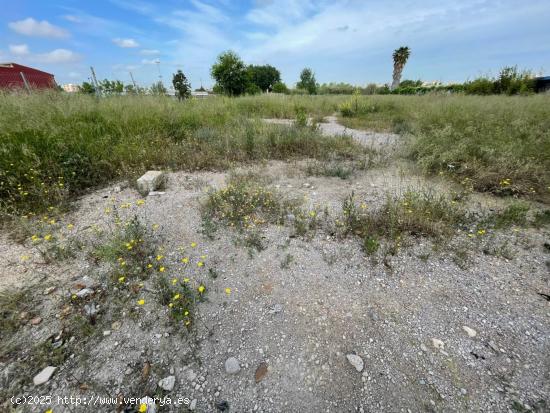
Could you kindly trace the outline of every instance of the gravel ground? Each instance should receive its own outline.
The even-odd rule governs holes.
[[[138,317],[104,318],[97,321],[106,332],[87,341],[82,337],[72,338],[82,345],[54,374],[48,383],[33,387],[32,380],[18,382],[13,360],[0,360],[0,385],[15,395],[103,397],[183,396],[189,404],[157,406],[156,412],[198,411],[269,412],[478,412],[550,411],[550,303],[542,294],[550,294],[548,230],[514,229],[488,234],[481,244],[459,234],[444,249],[423,238],[411,239],[386,265],[365,255],[357,238],[336,239],[319,230],[307,238],[295,237],[288,226],[264,226],[261,235],[265,250],[251,254],[240,243],[240,233],[221,226],[211,239],[202,234],[199,207],[206,186],[221,188],[228,175],[224,173],[192,173],[170,173],[164,193],[147,197],[145,205],[120,212],[128,216],[136,213],[149,223],[160,223],[167,268],[204,282],[208,290],[207,301],[198,304],[198,319],[191,333],[176,330],[167,320],[166,309],[148,299],[155,287],[145,282],[146,304],[138,309]],[[271,186],[289,197],[304,198],[305,205],[325,207],[336,213],[344,199],[353,189],[359,200],[376,207],[388,193],[399,193],[411,187],[449,191],[449,184],[439,179],[425,180],[406,164],[395,163],[382,168],[358,172],[350,179],[304,176],[302,163],[271,162],[253,169],[271,177]],[[18,245],[5,236],[0,239],[0,258],[9,264],[0,269],[1,290],[40,281],[40,289],[55,286],[57,290],[43,297],[40,325],[22,327],[17,337],[26,346],[43,341],[63,328],[58,312],[69,295],[68,288],[87,274],[93,279],[103,269],[91,263],[84,252],[61,265],[43,265],[28,244]],[[91,226],[105,227],[111,218],[103,212],[114,204],[134,203],[140,198],[135,190],[115,185],[85,196],[77,202],[75,211],[63,219],[74,224],[76,233],[89,234]],[[205,268],[189,271],[180,265],[178,247],[199,244],[189,253],[207,255]],[[73,406],[53,404],[53,412],[115,411],[114,406]],[[507,258],[482,253],[483,244],[511,244],[514,253]],[[452,245],[469,242],[468,264],[459,266],[453,259]],[[43,412],[41,406],[26,406],[20,411]],[[206,276],[207,269],[216,269],[217,278]],[[17,258],[24,254],[31,256],[23,263]]]

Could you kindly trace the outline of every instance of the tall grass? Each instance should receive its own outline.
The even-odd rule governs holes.
[[[225,168],[236,162],[247,162],[265,159],[287,159],[295,157],[327,158],[335,155],[352,160],[363,150],[348,138],[325,138],[311,128],[268,125],[256,119],[259,115],[290,116],[286,103],[262,98],[189,100],[182,103],[166,97],[140,96],[116,97],[97,99],[93,96],[38,93],[30,95],[0,95],[0,213],[5,214],[19,214],[38,211],[67,201],[71,196],[91,187],[104,184],[116,178],[133,178],[149,169],[218,169]],[[323,104],[315,104],[315,110],[323,110]],[[313,111],[313,104],[309,103],[308,110]]]
[[[445,173],[477,190],[506,195],[523,195],[546,201],[550,200],[550,95],[526,96],[451,96],[434,94],[422,96],[391,96],[359,97],[356,111],[352,109],[355,102],[345,101],[342,122],[347,126],[398,132],[409,136],[408,143],[408,155],[420,164],[429,173]]]

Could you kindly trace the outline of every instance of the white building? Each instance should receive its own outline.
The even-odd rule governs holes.
[[[68,84],[64,84],[63,83],[62,88],[65,92],[74,93],[79,91],[79,85],[78,85],[70,83]]]

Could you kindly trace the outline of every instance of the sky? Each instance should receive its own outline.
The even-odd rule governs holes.
[[[193,88],[213,86],[209,71],[219,53],[233,49],[248,64],[271,64],[280,70],[284,82],[293,87],[304,67],[312,68],[319,83],[343,82],[359,85],[391,82],[393,49],[407,45],[412,53],[402,78],[428,81],[459,82],[482,75],[495,75],[502,66],[513,65],[550,76],[550,0],[399,0],[246,0],[242,1],[220,0],[98,0],[85,2],[77,0],[0,0],[0,62],[15,62],[53,73],[59,84],[89,81],[91,65],[100,79],[117,79],[130,84],[130,71],[140,86],[148,86],[162,78],[165,85],[170,85],[172,73],[182,70],[190,80]]]

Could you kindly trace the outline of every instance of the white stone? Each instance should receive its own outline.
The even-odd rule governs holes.
[[[56,369],[56,367],[51,366],[47,366],[49,367],[46,367],[38,374],[33,378],[33,382],[35,386],[37,386],[46,383],[51,377]]]
[[[346,357],[349,363],[353,365],[358,372],[362,371],[364,367],[364,363],[361,357],[357,355],[353,354],[347,354]]]
[[[467,326],[463,326],[463,330],[468,334],[468,336],[472,338],[476,336],[477,334],[476,330],[473,329]]]
[[[439,349],[443,349],[444,347],[444,342],[441,340],[436,338],[432,338],[432,343],[435,348]]]
[[[158,383],[161,388],[167,391],[172,391],[174,387],[175,383],[175,376],[169,376],[160,380],[159,383]]]
[[[231,357],[226,360],[225,365],[225,369],[228,374],[235,374],[239,372],[240,370],[240,364],[238,360],[234,357]]]
[[[197,403],[197,399],[193,399],[190,404],[189,406],[189,410],[192,411],[194,411],[196,407]]]
[[[148,194],[152,191],[156,191],[162,184],[164,179],[164,175],[162,171],[148,171],[137,180],[137,187],[139,192],[144,196]]]

